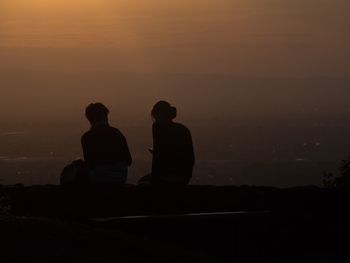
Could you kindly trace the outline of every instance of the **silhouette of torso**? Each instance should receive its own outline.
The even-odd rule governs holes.
[[[156,178],[172,176],[190,179],[192,176],[192,172],[195,161],[194,153],[191,134],[188,128],[181,124],[169,121],[167,122],[155,122],[153,125],[153,151],[152,174]]]
[[[117,164],[120,165],[131,166],[132,160],[126,139],[122,133],[117,129],[110,126],[106,124],[103,125],[98,125],[94,126],[87,132],[82,136],[82,144],[84,155],[85,160],[88,167],[92,169],[100,166],[109,165],[113,165]]]

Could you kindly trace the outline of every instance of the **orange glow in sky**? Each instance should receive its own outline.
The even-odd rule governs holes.
[[[273,75],[281,76],[298,75],[344,75],[350,67],[348,47],[350,43],[348,26],[350,22],[349,12],[350,2],[342,0],[284,0],[183,0],[173,1],[149,0],[145,1],[131,0],[2,0],[0,6],[0,48],[37,48],[41,49],[54,48],[76,48],[113,49],[119,54],[115,59],[126,59],[133,65],[131,70],[141,71],[192,72],[218,73],[223,74],[268,76]]]

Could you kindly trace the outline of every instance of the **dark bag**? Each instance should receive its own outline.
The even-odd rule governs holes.
[[[76,160],[64,168],[61,174],[60,179],[60,184],[63,185],[78,185],[87,184],[89,181],[89,170],[86,165],[86,163],[82,160]]]

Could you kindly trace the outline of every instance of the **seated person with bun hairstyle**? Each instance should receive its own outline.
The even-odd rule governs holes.
[[[165,101],[160,101],[154,105],[151,115],[154,121],[152,129],[153,133],[153,148],[151,151],[153,155],[152,166],[152,173],[146,176],[140,180],[139,184],[166,185],[186,185],[190,182],[195,162],[194,152],[191,133],[189,129],[183,125],[173,121],[177,116],[177,109]]]

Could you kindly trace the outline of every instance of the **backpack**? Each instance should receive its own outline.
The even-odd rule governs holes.
[[[78,185],[85,184],[89,182],[89,170],[86,164],[83,160],[75,160],[70,164],[65,167],[62,172],[60,178],[60,184],[63,185]]]

